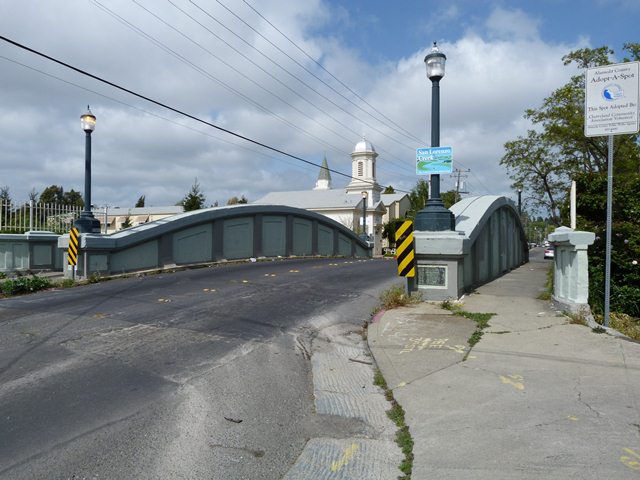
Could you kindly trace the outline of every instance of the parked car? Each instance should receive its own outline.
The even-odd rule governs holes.
[[[550,246],[549,247],[545,247],[544,254],[544,258],[546,259],[550,259],[554,258],[554,247]]]

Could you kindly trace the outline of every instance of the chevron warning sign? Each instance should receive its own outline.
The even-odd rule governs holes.
[[[415,277],[415,260],[413,236],[413,222],[410,220],[406,220],[396,231],[395,235],[396,245],[396,256],[398,264],[398,275],[406,277]]]
[[[74,266],[77,265],[77,260],[79,248],[79,234],[78,229],[74,227],[70,230],[69,235],[68,258],[68,265]]]

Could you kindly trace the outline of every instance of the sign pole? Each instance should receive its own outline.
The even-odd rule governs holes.
[[[604,327],[608,327],[610,318],[611,257],[612,241],[613,156],[614,135],[627,134],[636,134],[640,129],[640,111],[638,107],[640,94],[640,62],[635,61],[589,68],[585,71],[585,137],[608,136],[607,175],[606,243],[605,250]]]
[[[613,180],[613,153],[614,139],[613,135],[608,135],[608,159],[607,200],[606,223],[605,279],[604,306],[604,326],[609,327],[610,303],[610,282],[611,264],[612,236],[612,202]]]

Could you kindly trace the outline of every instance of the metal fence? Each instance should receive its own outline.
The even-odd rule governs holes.
[[[4,200],[0,200],[0,233],[23,233],[29,231],[48,231],[60,234],[67,233],[73,225],[74,220],[79,217],[82,207],[64,205],[56,204],[38,203],[31,201],[21,204],[15,204]]]

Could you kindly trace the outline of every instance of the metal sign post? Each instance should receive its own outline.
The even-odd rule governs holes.
[[[413,237],[413,222],[410,220],[405,220],[395,233],[396,249],[396,257],[398,265],[398,275],[403,276],[407,278],[407,292],[410,296],[414,285],[415,277],[415,253]]]
[[[72,280],[76,281],[75,280],[75,276],[77,263],[77,259],[79,250],[79,232],[77,228],[73,227],[69,233],[68,257],[67,255],[68,265],[72,267]]]
[[[640,62],[629,62],[618,64],[614,64],[587,69],[585,76],[585,136],[590,137],[608,135],[607,206],[605,258],[604,327],[609,327],[611,257],[613,169],[613,153],[614,135],[639,133],[640,125],[640,119],[638,102],[640,94]]]

